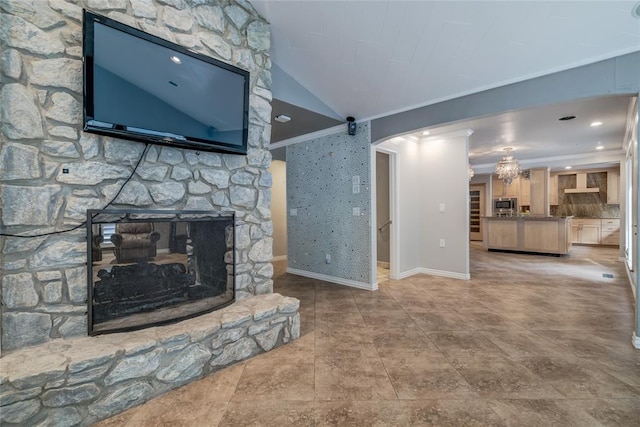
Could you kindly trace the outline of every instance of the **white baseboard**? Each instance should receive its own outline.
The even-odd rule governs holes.
[[[431,269],[427,268],[416,268],[399,274],[399,280],[418,274],[424,274],[442,277],[452,278],[462,280],[470,280],[470,274],[459,273],[447,271]]]
[[[273,262],[282,261],[286,261],[288,259],[287,256],[288,255],[281,255],[279,256],[274,256],[272,260]]]
[[[414,269],[398,273],[398,278],[395,280],[401,280],[414,275],[422,273],[421,268],[417,268],[415,269]]]
[[[640,350],[640,336],[637,336],[636,333],[634,333],[632,339],[632,341],[633,347]]]
[[[287,273],[289,273],[301,276],[347,286],[365,290],[378,290],[378,283],[370,284],[332,276],[330,276],[318,273],[295,269],[293,268],[287,268]]]
[[[636,285],[635,285],[633,276],[633,272],[629,270],[629,269],[626,265],[625,268],[627,275],[634,299],[635,300],[637,301],[636,289]]]

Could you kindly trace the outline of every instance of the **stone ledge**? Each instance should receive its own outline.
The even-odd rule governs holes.
[[[171,325],[146,329],[134,332],[56,340],[41,345],[20,349],[0,358],[0,425],[59,426],[89,425],[97,421],[114,415],[177,387],[198,379],[235,362],[243,360],[298,338],[300,333],[299,300],[278,294],[268,294],[247,298],[220,310]]]

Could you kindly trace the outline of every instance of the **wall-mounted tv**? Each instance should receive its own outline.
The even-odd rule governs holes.
[[[249,72],[190,50],[139,30],[85,10],[83,23],[84,91],[84,104],[83,115],[85,131],[126,139],[199,150],[243,154],[247,152],[249,95]]]

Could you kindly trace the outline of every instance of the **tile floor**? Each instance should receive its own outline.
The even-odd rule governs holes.
[[[464,281],[421,275],[398,281],[391,280],[381,283],[379,292],[367,292],[287,274],[285,263],[276,263],[275,291],[301,299],[302,337],[295,342],[231,367],[104,421],[98,426],[399,426],[422,425],[455,426],[477,425],[504,426],[640,426],[640,351],[632,349],[633,297],[617,249],[576,247],[569,258],[485,252],[474,243],[471,258],[472,281]],[[615,275],[613,279],[602,278],[603,272]]]

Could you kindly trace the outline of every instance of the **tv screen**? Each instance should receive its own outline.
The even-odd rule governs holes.
[[[199,150],[246,154],[248,133],[249,72],[206,56],[133,28],[85,10],[83,27],[84,85],[84,131],[128,139]]]

